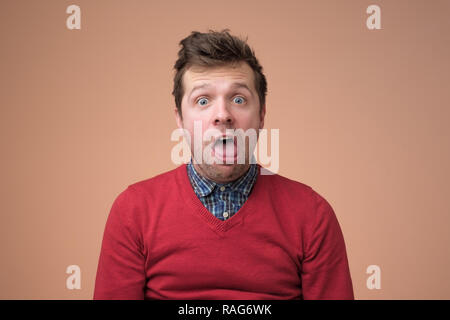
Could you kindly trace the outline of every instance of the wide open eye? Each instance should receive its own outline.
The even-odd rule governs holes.
[[[245,101],[246,100],[242,97],[239,96],[235,97],[233,101],[238,104],[243,104]]]
[[[205,106],[207,104],[208,100],[207,98],[201,98],[196,102],[202,106]]]

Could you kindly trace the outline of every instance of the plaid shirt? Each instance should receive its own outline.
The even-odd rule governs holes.
[[[191,160],[187,165],[187,171],[192,186],[197,196],[206,208],[217,218],[221,220],[225,220],[228,219],[238,211],[247,200],[257,177],[257,164],[251,164],[249,170],[242,176],[238,179],[232,182],[224,184],[220,184],[201,176],[195,169]]]

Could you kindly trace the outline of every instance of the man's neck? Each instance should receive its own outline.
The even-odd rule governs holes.
[[[196,163],[192,163],[194,169],[197,173],[199,175],[203,178],[207,179],[217,184],[222,185],[232,183],[238,180],[247,174],[249,170],[251,165],[250,164],[246,164],[244,169],[242,169],[242,173],[237,176],[233,177],[229,179],[219,179],[212,177],[211,177],[203,171],[201,167]]]

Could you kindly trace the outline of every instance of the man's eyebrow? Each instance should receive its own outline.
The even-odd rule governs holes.
[[[203,83],[203,84],[198,85],[194,87],[191,91],[190,95],[188,96],[191,96],[193,92],[199,89],[204,88],[212,86],[211,85],[207,83]]]
[[[234,88],[243,88],[247,89],[253,96],[253,94],[251,90],[246,83],[233,83],[232,86]]]

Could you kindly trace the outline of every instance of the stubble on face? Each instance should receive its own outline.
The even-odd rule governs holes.
[[[216,165],[202,164],[194,164],[195,169],[203,176],[213,181],[220,183],[227,183],[236,180],[242,176],[248,170],[249,166],[248,164],[237,164],[231,165],[233,170],[224,172],[224,171],[218,169]]]
[[[193,151],[191,154],[193,161],[194,168],[203,176],[213,181],[220,183],[226,183],[231,182],[236,180],[242,176],[247,172],[250,167],[249,141],[246,139],[245,146],[245,163],[231,164],[210,164],[203,162],[198,164],[195,159]],[[225,165],[227,167],[225,171],[224,169]]]

